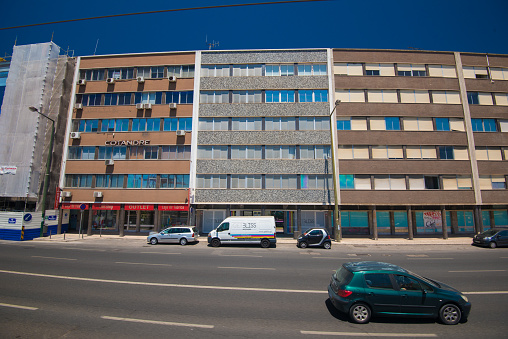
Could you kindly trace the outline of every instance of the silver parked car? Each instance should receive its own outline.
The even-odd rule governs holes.
[[[195,226],[176,226],[174,227],[170,227],[165,229],[160,232],[151,232],[147,238],[147,242],[153,245],[160,243],[178,243],[181,245],[185,245],[190,242],[198,242],[198,232]]]

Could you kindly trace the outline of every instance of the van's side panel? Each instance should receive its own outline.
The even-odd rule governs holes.
[[[214,235],[220,238],[221,242],[244,243],[260,243],[262,239],[269,239],[271,243],[276,244],[276,234],[275,221],[273,217],[228,217],[221,223],[229,222],[230,227],[228,232],[214,232]],[[227,233],[229,234],[222,234]]]

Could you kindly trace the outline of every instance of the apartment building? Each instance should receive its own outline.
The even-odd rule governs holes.
[[[255,50],[178,52],[80,57],[78,61],[61,178],[61,208],[70,210],[78,221],[82,214],[89,233],[96,229],[109,229],[120,232],[156,230],[169,225],[195,224],[204,235],[229,215],[275,215],[278,234],[293,235],[315,226],[333,228],[334,183],[337,187],[342,235],[385,236],[407,236],[468,234],[494,226],[508,226],[507,204],[508,118],[508,56],[446,52],[325,49],[294,49],[290,50]],[[336,179],[333,175],[332,141],[335,148]]]
[[[194,92],[195,52],[96,56],[79,58],[75,79],[73,104],[69,113],[68,140],[60,183],[61,209],[71,210],[70,229],[86,228],[89,235],[94,230],[134,231],[148,231],[171,225],[188,224],[189,198],[189,182]]]

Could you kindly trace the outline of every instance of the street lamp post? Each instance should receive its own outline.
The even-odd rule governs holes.
[[[340,103],[340,100],[336,100],[334,107],[329,116],[330,118],[331,145],[332,159],[333,184],[334,190],[334,225],[333,225],[335,237],[335,241],[340,242],[342,239],[342,232],[339,226],[339,219],[338,196],[338,190],[336,176],[336,161],[335,156],[334,135],[333,130],[334,126],[332,117],[337,107]]]
[[[55,120],[46,115],[42,113],[34,106],[30,106],[29,109],[33,112],[35,112],[43,116],[51,121],[52,125],[50,139],[49,149],[46,164],[43,188],[42,199],[41,203],[42,207],[42,219],[40,233],[40,237],[44,237],[44,229],[45,217],[46,203],[47,193],[49,182],[50,170],[52,155],[54,138],[55,130]]]

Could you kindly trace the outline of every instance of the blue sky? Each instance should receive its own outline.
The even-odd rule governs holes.
[[[177,12],[67,23],[0,31],[0,56],[10,55],[16,38],[18,45],[50,41],[53,33],[53,41],[63,49],[73,50],[75,55],[93,55],[98,41],[96,54],[107,54],[170,51],[201,50],[208,48],[205,43],[206,38],[220,42],[218,49],[337,48],[407,49],[411,47],[426,50],[499,53],[508,54],[508,0],[472,1],[468,0],[358,1],[333,0],[325,2],[301,3]],[[252,0],[191,0],[181,1],[161,0],[129,1],[103,0],[73,1],[53,0],[49,2],[31,0],[3,1],[0,28],[36,23],[105,15],[167,9],[256,2]],[[256,0],[262,2],[271,0]]]

